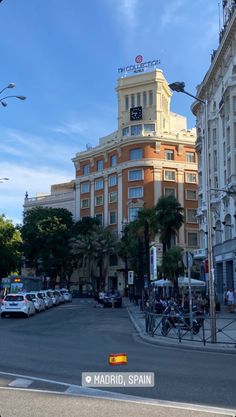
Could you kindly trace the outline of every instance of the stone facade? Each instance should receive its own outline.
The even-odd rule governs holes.
[[[218,49],[212,52],[211,65],[202,82],[197,88],[197,96],[207,102],[207,123],[209,139],[209,149],[205,150],[205,128],[206,124],[203,106],[198,102],[193,103],[192,110],[197,118],[197,135],[196,150],[198,154],[199,172],[198,212],[199,224],[199,241],[204,257],[207,247],[206,200],[206,169],[209,169],[210,179],[213,252],[217,294],[222,301],[224,289],[230,287],[236,288],[236,270],[235,266],[236,246],[236,120],[236,9],[234,0],[224,1],[224,26],[220,34]],[[205,151],[209,152],[209,168],[205,163]]]

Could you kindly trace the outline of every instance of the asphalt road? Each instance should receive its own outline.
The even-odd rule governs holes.
[[[81,372],[93,372],[114,371],[114,367],[109,366],[108,357],[110,353],[126,352],[128,356],[128,365],[116,367],[116,371],[137,372],[155,372],[156,383],[154,388],[113,388],[112,391],[138,396],[164,400],[232,408],[236,408],[236,355],[205,352],[197,352],[150,345],[140,340],[128,316],[126,309],[109,309],[95,308],[92,300],[75,299],[71,304],[57,307],[29,319],[23,319],[9,318],[0,320],[1,339],[0,343],[1,371],[65,382],[69,384],[81,385]]]

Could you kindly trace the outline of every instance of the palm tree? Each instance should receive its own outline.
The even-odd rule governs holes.
[[[157,221],[159,225],[160,235],[160,239],[163,244],[163,252],[166,252],[166,250],[171,248],[171,240],[172,236],[176,236],[178,231],[184,222],[183,209],[178,201],[174,196],[170,195],[171,196],[161,196],[158,201],[156,207],[156,215]]]
[[[87,275],[88,282],[90,282],[92,278],[92,273],[95,266],[97,253],[98,235],[94,230],[90,230],[87,234],[81,235],[77,235],[77,237],[71,239],[70,243],[71,249],[71,253],[75,262],[83,268],[83,276]]]
[[[139,240],[140,248],[140,252],[139,256],[140,260],[143,264],[140,272],[146,272],[148,279],[148,283],[150,280],[150,243],[155,237],[158,231],[158,224],[157,219],[156,212],[155,208],[142,208],[138,213],[137,218],[135,222],[135,226]],[[144,248],[144,260],[142,257],[141,250],[143,253]],[[140,240],[141,237],[141,242]],[[142,244],[142,249],[141,247]],[[140,257],[141,254],[141,259]]]
[[[164,253],[163,257],[162,270],[165,276],[166,276],[173,282],[174,286],[174,291],[176,296],[179,297],[178,278],[179,274],[183,272],[182,257],[181,257],[183,250],[182,248],[177,246],[173,246],[173,247]]]
[[[107,275],[110,255],[115,253],[117,246],[117,239],[112,231],[108,228],[104,228],[100,227],[98,231],[97,238],[95,243],[96,251],[96,256],[98,263],[100,275],[99,289],[104,289],[107,281]]]

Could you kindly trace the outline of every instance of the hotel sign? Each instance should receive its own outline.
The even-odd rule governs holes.
[[[150,61],[143,62],[143,57],[142,55],[138,55],[135,59],[135,64],[120,68],[118,68],[118,73],[123,73],[132,72],[136,73],[143,72],[147,69],[155,67],[159,65],[160,64],[160,60],[158,59]]]

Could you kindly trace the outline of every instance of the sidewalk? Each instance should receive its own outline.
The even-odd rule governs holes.
[[[143,340],[152,344],[160,345],[168,347],[175,347],[194,350],[209,351],[223,353],[231,353],[236,354],[236,314],[231,314],[227,312],[227,307],[223,306],[223,311],[216,313],[217,340],[218,344],[211,344],[210,339],[210,320],[206,315],[205,324],[205,333],[206,345],[204,346],[202,338],[202,332],[200,331],[198,335],[194,335],[193,340],[191,340],[190,332],[186,333],[180,343],[178,339],[178,335],[175,330],[171,331],[167,337],[161,335],[161,326],[158,327],[154,335],[148,334],[146,332],[145,316],[138,305],[137,307],[126,298],[123,302],[127,309],[131,320],[133,323],[140,336]],[[157,326],[161,319],[161,317],[157,319]]]

